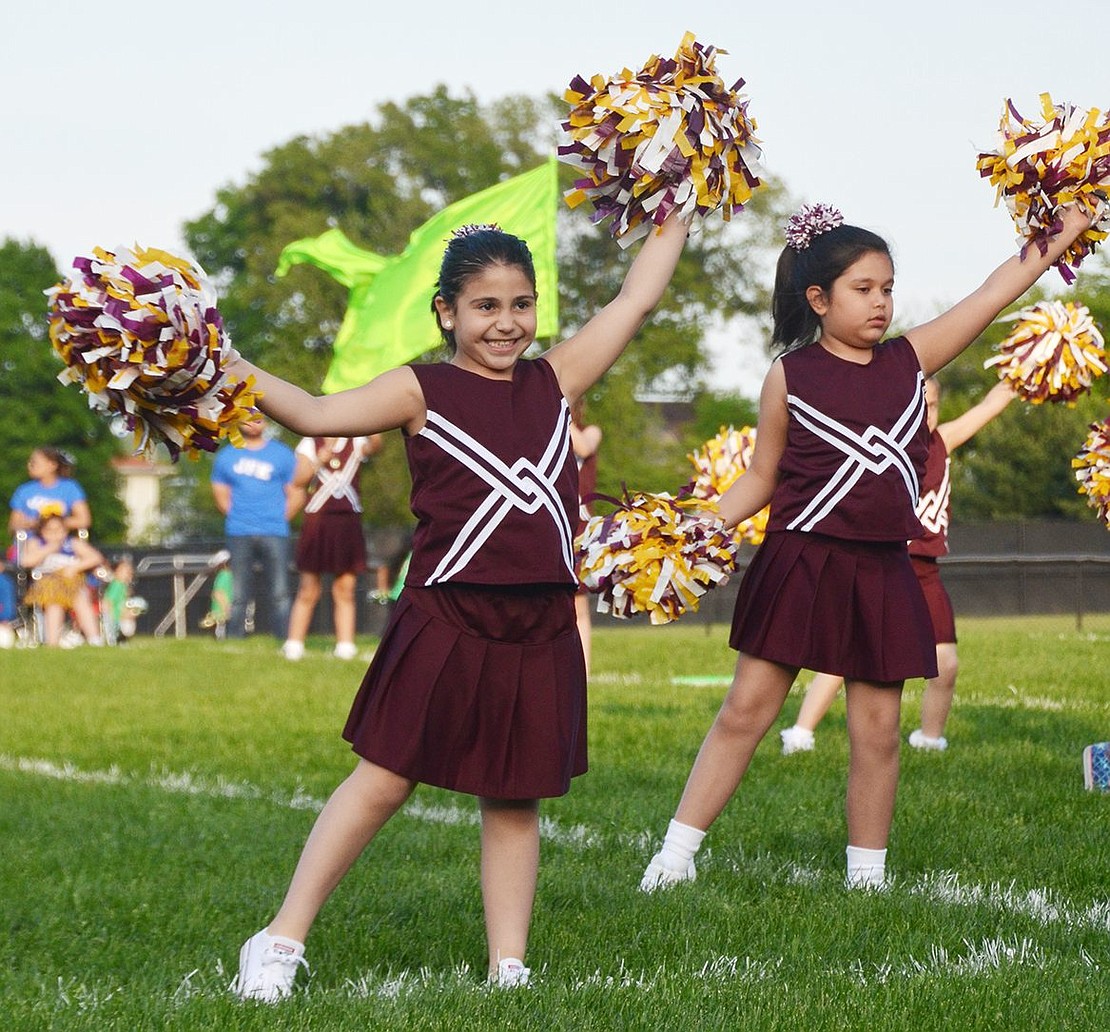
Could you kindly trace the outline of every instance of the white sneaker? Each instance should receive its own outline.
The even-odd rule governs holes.
[[[305,647],[303,642],[290,639],[285,641],[281,648],[281,653],[287,660],[294,661],[300,660],[303,656],[305,651]]]
[[[261,930],[245,942],[240,950],[238,976],[229,988],[243,1000],[253,999],[269,1003],[276,1002],[291,995],[298,967],[308,967],[304,957],[304,944],[285,937],[271,935],[265,930]]]
[[[799,751],[810,751],[814,749],[815,741],[814,732],[796,725],[782,730],[780,734],[782,741],[782,755],[787,756]]]
[[[510,957],[499,960],[497,974],[491,978],[491,983],[498,988],[518,988],[528,985],[530,974],[530,969],[525,967],[521,959]]]
[[[337,642],[334,648],[334,656],[339,659],[347,661],[355,659],[358,654],[358,650],[357,645],[353,642]]]
[[[916,729],[910,735],[908,739],[909,745],[914,748],[922,750],[943,751],[947,748],[947,740],[943,736],[936,738],[929,737],[924,734],[921,729]]]
[[[650,893],[660,889],[666,889],[683,882],[696,880],[696,868],[692,859],[685,871],[678,871],[665,867],[660,860],[662,853],[657,853],[651,860],[641,880],[640,891]]]

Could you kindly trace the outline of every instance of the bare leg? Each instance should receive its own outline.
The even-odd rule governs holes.
[[[49,605],[42,608],[44,644],[48,646],[57,646],[60,642],[65,621],[65,609],[60,605]]]
[[[592,596],[587,594],[576,594],[575,601],[576,621],[585,661],[585,668],[588,676],[590,670],[591,650],[591,624],[590,611]]]
[[[756,748],[777,717],[798,670],[741,653],[732,685],[701,747],[686,784],[675,817],[681,823],[704,830],[716,819],[736,790],[749,765]]]
[[[301,643],[305,641],[321,591],[321,579],[319,574],[301,571],[297,593],[291,608],[287,639]]]
[[[332,585],[332,593],[335,629],[337,642],[353,643],[355,637],[356,619],[355,590],[357,578],[354,573],[344,573],[335,576]]]
[[[795,727],[800,727],[812,732],[823,718],[836,697],[843,680],[839,675],[824,673],[817,673],[809,684],[797,717],[795,723]]]
[[[953,699],[958,670],[958,660],[957,647],[954,642],[937,644],[936,648],[938,677],[927,680],[922,700],[921,713],[921,731],[927,737],[937,739],[943,737],[946,723]]]
[[[75,623],[88,643],[97,643],[101,641],[101,629],[88,592],[85,588],[81,588],[74,598],[72,608]]]
[[[482,798],[480,802],[482,820],[481,841],[481,882],[486,925],[490,975],[496,975],[500,959],[510,957],[524,960],[537,880],[539,856],[539,823],[538,802],[534,800],[511,801]]]
[[[899,769],[899,723],[902,686],[880,685],[869,682],[850,680],[846,684],[850,761],[846,798],[846,810],[849,845],[871,849],[886,849],[893,816]]]
[[[415,786],[414,782],[361,759],[352,774],[338,786],[321,812],[306,842],[282,906],[268,928],[269,934],[285,936],[303,943],[321,907],[366,846],[385,823],[405,802]]]

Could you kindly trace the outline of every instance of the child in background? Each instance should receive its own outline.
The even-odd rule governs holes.
[[[145,600],[132,597],[132,586],[134,578],[134,566],[129,555],[119,558],[112,570],[111,579],[103,591],[102,600],[103,621],[106,641],[110,645],[121,644],[134,635],[137,629],[136,618],[137,612],[145,608]]]
[[[271,923],[244,943],[234,989],[241,997],[275,1001],[289,995],[304,952],[304,940],[323,904],[361,852],[421,782],[477,796],[481,819],[481,877],[491,982],[507,988],[528,982],[525,956],[539,861],[539,799],[566,794],[571,778],[586,771],[585,668],[575,621],[572,533],[578,502],[576,465],[570,442],[570,407],[615,361],[664,293],[686,240],[686,226],[671,217],[640,249],[616,298],[572,336],[532,361],[522,357],[535,341],[537,279],[526,243],[491,226],[464,227],[448,242],[431,306],[452,356],[449,362],[396,368],[353,390],[317,398],[235,356],[227,364],[233,376],[256,378],[266,414],[303,436],[359,436],[402,428],[413,482],[411,504],[418,521],[405,586],[355,700],[344,734],[359,757],[355,770],[327,801],[308,839],[284,901]]]
[[[72,612],[78,629],[88,644],[98,646],[103,644],[99,623],[88,589],[84,582],[84,575],[104,565],[105,560],[101,553],[86,541],[69,533],[63,516],[55,512],[40,518],[37,534],[26,541],[21,554],[21,563],[32,573],[32,582],[24,597],[24,605],[42,608],[44,624],[44,643],[49,646],[61,645],[66,613]]]
[[[766,537],[744,575],[735,609],[729,644],[740,653],[732,684],[698,754],[662,846],[645,871],[640,888],[647,892],[696,878],[694,857],[708,829],[738,788],[759,742],[773,725],[800,668],[843,672],[846,682],[850,762],[846,796],[848,885],[881,886],[885,879],[885,860],[898,780],[900,698],[906,677],[936,677],[936,652],[925,602],[910,562],[906,541],[923,533],[915,511],[929,438],[925,417],[924,379],[952,360],[1056,261],[1093,220],[1076,206],[1067,209],[1055,236],[1000,265],[975,292],[934,320],[891,340],[882,340],[893,316],[893,266],[887,243],[874,233],[846,224],[837,210],[817,204],[792,216],[776,273],[772,304],[774,342],[786,350],[772,366],[762,386],[757,440],[750,468],[720,499],[719,513],[728,527],[771,505]]]
[[[216,570],[211,589],[209,611],[201,621],[201,627],[205,629],[214,629],[217,640],[225,637],[227,623],[230,616],[233,594],[233,577],[230,567],[230,556],[225,549],[216,554]]]
[[[923,536],[909,541],[910,559],[926,600],[936,643],[937,676],[926,681],[921,710],[921,726],[909,735],[909,743],[913,748],[942,751],[948,747],[944,729],[952,703],[958,667],[954,613],[951,600],[941,580],[937,559],[948,552],[948,531],[951,515],[950,454],[1006,409],[1015,395],[1006,381],[995,384],[980,402],[955,419],[938,425],[940,386],[934,377],[926,382],[927,425],[930,432],[928,453],[916,512],[924,530]],[[783,755],[814,748],[814,731],[835,698],[843,679],[837,675],[818,672],[809,684],[794,725],[781,731]]]
[[[585,402],[581,397],[572,409],[571,440],[578,468],[579,488],[579,508],[575,528],[575,536],[580,535],[591,515],[589,498],[596,492],[598,452],[603,435],[599,426],[585,422]],[[576,617],[577,625],[582,644],[587,673],[590,669],[591,658],[592,628],[590,611],[592,598],[584,585],[580,584],[575,597]]]

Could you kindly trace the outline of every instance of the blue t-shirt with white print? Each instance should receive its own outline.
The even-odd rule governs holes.
[[[289,537],[289,525],[285,516],[286,502],[285,488],[293,479],[296,461],[293,450],[277,440],[270,440],[260,449],[239,448],[227,445],[216,454],[211,481],[231,487],[231,505],[225,521],[225,534],[230,537],[263,535]]]

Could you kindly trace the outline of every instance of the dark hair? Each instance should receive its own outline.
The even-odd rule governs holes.
[[[436,313],[435,298],[441,298],[450,305],[454,304],[469,278],[482,272],[491,266],[497,265],[520,268],[536,291],[536,277],[532,256],[526,243],[517,237],[497,229],[481,228],[451,237],[444,253],[431,306],[432,313]],[[456,346],[453,331],[446,330],[440,321],[440,331],[448,347],[454,353]]]
[[[76,464],[74,459],[66,452],[57,447],[48,445],[34,447],[33,451],[42,455],[55,465],[58,476],[67,477],[71,476]]]
[[[834,281],[860,258],[869,253],[880,253],[891,259],[889,247],[884,239],[871,231],[850,225],[841,225],[815,236],[804,250],[796,250],[790,246],[785,247],[778,260],[772,302],[773,333],[771,342],[785,351],[812,343],[819,334],[820,320],[807,299],[806,292],[810,286],[816,286],[828,293]]]

